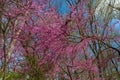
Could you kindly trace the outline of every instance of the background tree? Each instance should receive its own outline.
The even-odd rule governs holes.
[[[30,0],[19,1],[9,0],[5,1],[1,0],[0,7],[0,29],[1,29],[0,33],[3,33],[0,35],[1,39],[0,53],[1,63],[1,73],[3,73],[1,76],[3,80],[21,79],[26,80],[26,79],[31,80],[44,80],[48,79],[49,80],[53,79],[68,80],[101,80],[103,79],[108,80],[119,79],[120,73],[119,66],[119,59],[120,55],[119,46],[119,36],[114,29],[114,28],[118,22],[111,24],[112,18],[114,18],[114,13],[111,11],[114,10],[109,4],[107,8],[103,7],[104,8],[100,7],[100,3],[104,3],[100,0],[77,0],[73,1],[69,0],[65,0],[70,11],[63,15],[59,14],[56,7],[50,5],[50,0],[38,0],[34,1]],[[101,8],[108,11],[101,12]],[[115,4],[115,1],[111,1],[110,4]]]

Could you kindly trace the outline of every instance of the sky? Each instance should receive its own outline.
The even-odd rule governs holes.
[[[111,24],[115,24],[114,30],[117,32],[118,35],[120,34],[120,20],[119,19],[112,19]],[[116,24],[115,23],[116,23]]]
[[[69,6],[68,8],[66,0],[53,0],[52,4],[55,5],[58,11],[58,13],[63,14],[65,14],[70,11]],[[74,0],[69,0],[72,1]]]

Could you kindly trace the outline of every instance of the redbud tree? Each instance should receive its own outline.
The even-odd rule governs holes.
[[[14,79],[20,79],[27,80],[25,79],[36,80],[47,80],[45,79],[52,80],[56,79],[65,80],[102,80],[119,79],[120,73],[119,66],[119,57],[120,53],[119,46],[119,37],[114,30],[114,28],[117,23],[111,25],[110,23],[112,19],[107,14],[105,18],[95,13],[97,7],[97,3],[93,3],[93,1],[83,0],[78,0],[73,4],[67,0],[66,1],[68,4],[70,11],[64,15],[58,14],[57,10],[54,6],[50,7],[50,1],[46,0],[38,0],[34,1],[30,0],[19,0],[21,1],[7,0],[5,1],[1,0],[0,7],[0,30],[1,36],[0,34],[1,44],[0,49],[1,69],[0,69],[2,73],[1,78],[4,80],[9,79],[7,80]],[[10,72],[15,73],[14,77],[10,77]]]

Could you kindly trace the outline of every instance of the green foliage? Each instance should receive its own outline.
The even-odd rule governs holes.
[[[23,75],[18,72],[11,71],[11,72],[6,73],[6,80],[13,80],[22,79],[26,77],[27,76]],[[0,77],[1,75],[0,80],[2,80],[1,76],[2,78],[2,73],[0,73]]]

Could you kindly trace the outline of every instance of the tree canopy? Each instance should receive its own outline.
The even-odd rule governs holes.
[[[120,23],[118,16],[119,9],[117,0],[110,0],[112,1],[106,0],[66,0],[62,1],[56,0],[0,0],[0,79],[5,80],[119,80],[120,78],[120,39],[119,30],[116,30],[116,24],[118,28]],[[64,8],[65,4],[67,6]],[[63,11],[64,13],[60,13]],[[69,11],[64,11],[67,10]]]

